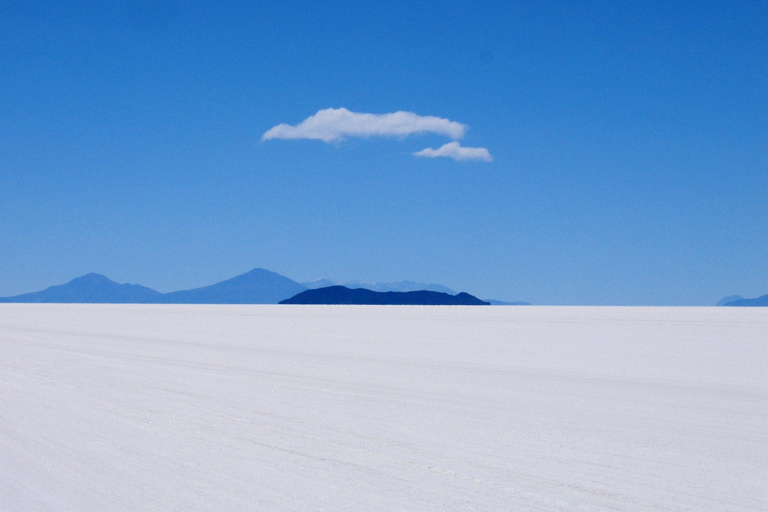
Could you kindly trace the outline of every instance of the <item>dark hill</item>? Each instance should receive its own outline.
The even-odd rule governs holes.
[[[740,298],[740,299],[725,303],[724,306],[747,307],[768,307],[768,295],[764,295],[757,298],[752,299],[748,299]]]
[[[286,277],[264,269],[258,268],[244,274],[209,286],[188,290],[179,291],[163,294],[157,302],[184,304],[274,304],[305,290],[306,287]]]
[[[62,285],[52,286],[42,291],[29,293],[12,297],[0,298],[0,302],[25,303],[148,303],[157,302],[162,295],[158,292],[143,286],[132,284],[119,284],[102,275],[94,273],[89,273]]]
[[[328,287],[304,291],[289,299],[283,300],[279,304],[324,304],[329,305],[334,304],[357,305],[488,305],[490,304],[466,293],[461,293],[454,295],[426,290],[405,292],[377,292],[362,288],[352,289],[342,286],[332,286]]]

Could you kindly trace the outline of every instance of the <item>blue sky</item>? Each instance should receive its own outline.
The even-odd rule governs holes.
[[[710,305],[730,293],[752,296],[768,293],[768,8],[764,2],[290,2],[270,3],[222,2],[0,2],[0,246],[0,296],[33,291],[95,270],[119,282],[136,282],[164,291],[210,284],[260,266],[301,281],[320,277],[367,281],[410,280],[439,283],[483,297],[548,304]],[[408,112],[466,126],[462,137],[431,131],[363,137],[348,133],[333,141],[261,137],[277,124],[295,126],[323,109],[340,109],[378,115]],[[413,153],[455,142],[462,148],[485,148],[492,159],[417,158]]]

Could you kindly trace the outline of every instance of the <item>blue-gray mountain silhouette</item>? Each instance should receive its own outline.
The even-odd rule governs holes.
[[[304,286],[282,275],[261,268],[257,268],[246,273],[224,281],[205,287],[168,293],[163,295],[159,302],[166,303],[191,304],[274,304],[307,289]]]
[[[333,304],[350,305],[489,305],[491,304],[466,293],[460,293],[456,295],[451,295],[444,293],[424,290],[404,292],[378,292],[362,288],[352,289],[342,286],[331,286],[328,287],[303,291],[295,296],[280,302],[280,304],[320,304],[329,305]]]
[[[92,273],[75,279],[65,284],[50,287],[45,290],[11,297],[0,298],[0,302],[29,303],[123,303],[210,304],[275,304],[306,289],[300,284],[276,273],[258,268],[239,276],[208,286],[195,289],[178,291],[164,294],[143,286],[130,284],[119,284],[102,275]]]
[[[42,291],[24,294],[12,297],[0,298],[0,302],[33,303],[150,303],[157,302],[162,295],[161,293],[146,287],[134,284],[119,284],[102,275],[94,273],[90,273],[60,285],[52,286]]]
[[[725,303],[724,306],[743,307],[768,307],[768,295],[764,295],[757,298],[749,299],[742,298]]]

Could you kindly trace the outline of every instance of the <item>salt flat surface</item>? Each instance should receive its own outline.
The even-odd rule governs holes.
[[[28,305],[0,304],[0,511],[378,511],[467,510],[490,511],[768,511],[768,309],[678,308],[75,305]]]

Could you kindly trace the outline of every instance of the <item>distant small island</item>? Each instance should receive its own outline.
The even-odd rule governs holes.
[[[321,288],[304,291],[288,299],[279,302],[279,304],[326,305],[490,305],[490,302],[483,301],[467,293],[459,293],[455,295],[439,292],[425,290],[404,292],[378,292],[362,288],[351,289],[344,286],[330,286]]]

